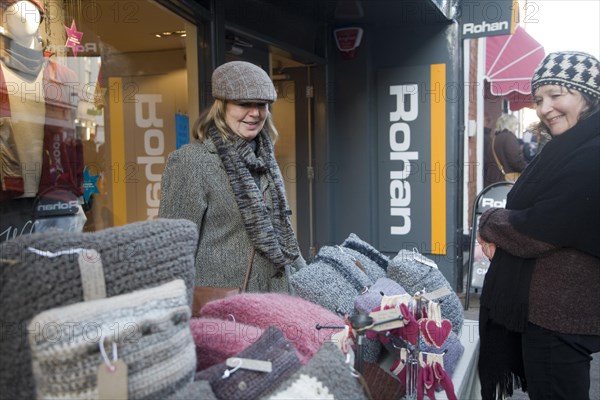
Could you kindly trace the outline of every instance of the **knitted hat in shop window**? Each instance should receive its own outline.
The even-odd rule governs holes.
[[[105,363],[113,362],[114,348],[118,359],[127,365],[128,397],[133,399],[152,398],[165,398],[183,389],[193,382],[196,366],[194,343],[189,328],[190,310],[184,281],[180,279],[159,286],[113,297],[81,302],[44,311],[32,319],[28,327],[37,398],[95,398],[98,394],[97,374],[99,369],[108,367]],[[110,356],[102,357],[101,345]]]
[[[423,256],[415,250],[408,250],[402,249],[391,261],[388,270],[388,277],[399,283],[411,296],[418,292],[433,292],[439,289],[446,288],[450,293],[434,300],[440,304],[442,318],[450,320],[452,324],[452,329],[455,333],[459,333],[463,323],[464,317],[463,308],[459,298],[449,283],[440,270],[436,267],[434,261]]]
[[[551,53],[547,55],[538,67],[533,76],[532,81],[532,93],[534,94],[539,87],[545,85],[557,85],[580,91],[596,98],[600,98],[600,63],[596,58],[589,54],[581,52],[576,52],[565,51]]]
[[[255,326],[240,323],[229,319],[227,320],[215,318],[195,318],[190,321],[190,327],[196,348],[197,360],[197,370],[200,371],[216,364],[222,363],[228,358],[244,350],[256,342],[263,333],[263,329]]]
[[[232,318],[239,323],[256,326],[265,329],[271,326],[277,326],[282,330],[288,340],[293,343],[297,350],[300,361],[304,364],[315,354],[324,342],[330,339],[332,335],[339,331],[334,329],[316,329],[317,324],[323,325],[344,326],[344,320],[321,306],[298,297],[291,296],[283,293],[246,293],[207,303],[201,310],[200,316],[224,319]]]
[[[215,365],[196,374],[196,380],[205,380],[209,382],[216,397],[221,400],[252,400],[261,398],[272,391],[296,372],[301,366],[292,343],[287,340],[279,328],[272,326],[266,330],[260,338],[251,346],[236,355],[238,359],[247,359],[271,362],[271,372],[258,371],[243,368],[243,360],[240,368],[228,374],[228,376],[224,375],[225,371],[233,371],[236,366],[228,366],[224,363]]]
[[[251,63],[240,61],[233,61],[224,64],[215,69],[212,75],[212,96],[217,99],[241,102],[274,102],[277,98],[277,94],[272,81],[266,72],[261,68]]]
[[[24,235],[0,244],[0,324],[6,334],[0,336],[0,397],[15,398],[35,398],[35,391],[31,367],[31,357],[27,339],[27,326],[31,318],[43,311],[84,301],[84,291],[82,287],[82,272],[78,260],[77,249],[95,249],[102,266],[107,298],[169,282],[175,279],[183,279],[186,285],[187,301],[191,304],[192,288],[195,281],[195,255],[198,233],[196,225],[188,220],[160,219],[111,228],[91,233],[46,232]]]
[[[358,379],[352,373],[350,367],[345,360],[345,356],[334,343],[326,342],[311,361],[278,387],[273,394],[267,397],[268,400],[311,399],[349,399],[358,400],[367,399],[365,392]]]

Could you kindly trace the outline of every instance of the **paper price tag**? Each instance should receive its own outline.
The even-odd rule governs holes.
[[[401,303],[402,304],[408,304],[408,303],[412,298],[413,297],[408,294],[401,294],[403,295],[386,296],[384,295],[381,300],[380,305],[381,308],[390,307],[399,307]]]
[[[84,301],[87,301],[106,298],[106,287],[103,267],[99,253],[93,249],[86,249],[78,254],[78,260],[84,297]]]
[[[98,400],[128,400],[128,366],[121,360],[117,360],[112,363],[114,369],[109,368],[106,364],[103,363],[99,366],[97,374]]]
[[[399,317],[403,316],[402,315],[399,309],[395,308],[390,309],[371,312],[369,315],[373,320],[374,325],[371,329],[378,332],[381,331],[404,327],[405,321]],[[393,320],[393,321],[379,325],[376,324],[388,320]]]
[[[438,269],[438,267],[436,263],[422,255],[423,254],[417,253],[415,251],[414,258],[415,260],[425,265]]]
[[[226,359],[226,365],[231,368],[239,367],[240,369],[244,369],[262,372],[272,372],[272,362],[268,361],[234,357]]]

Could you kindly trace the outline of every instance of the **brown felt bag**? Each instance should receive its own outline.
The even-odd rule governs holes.
[[[246,291],[254,258],[255,254],[255,249],[253,249],[246,269],[245,279],[241,288],[237,287],[221,287],[199,286],[195,286],[194,289],[192,309],[192,317],[198,317],[201,309],[205,304],[211,301],[221,299],[239,294]]]

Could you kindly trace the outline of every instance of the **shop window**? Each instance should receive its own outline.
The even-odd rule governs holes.
[[[56,227],[67,230],[92,231],[157,217],[161,176],[169,153],[190,140],[190,128],[198,113],[197,27],[151,0],[50,0],[0,1],[0,28],[0,242],[20,235]]]

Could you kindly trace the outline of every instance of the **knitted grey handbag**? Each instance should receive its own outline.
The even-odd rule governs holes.
[[[158,399],[173,395],[193,382],[196,366],[195,349],[189,326],[191,312],[188,304],[185,283],[179,279],[160,286],[113,297],[77,303],[44,311],[33,318],[28,327],[36,391],[38,399],[61,398],[94,399],[99,397],[97,378],[98,369],[114,367],[115,357],[127,365],[127,379],[128,399]]]
[[[312,262],[291,276],[291,284],[298,296],[324,307],[340,315],[351,315],[354,311],[354,298],[367,290],[374,283],[369,277],[355,262],[351,256],[334,246],[323,246]]]
[[[434,300],[440,304],[442,318],[450,320],[452,324],[452,331],[458,334],[462,326],[464,317],[462,305],[457,295],[440,270],[432,265],[436,265],[434,261],[423,256],[415,251],[403,249],[392,259],[388,268],[388,277],[396,281],[411,295],[424,290],[427,292],[432,292],[438,289],[446,288],[450,293]]]
[[[390,258],[375,248],[370,244],[361,239],[358,235],[351,233],[343,242],[341,246],[345,248],[350,249],[361,255],[356,257],[359,258],[360,262],[367,264],[373,263],[383,270],[384,276],[390,262]],[[367,272],[372,280],[375,281],[380,277],[381,272],[379,271],[372,275]],[[373,269],[367,267],[368,272]]]
[[[83,301],[82,275],[76,253],[77,249],[96,249],[102,263],[106,289],[106,298],[180,279],[185,281],[189,300],[191,305],[191,292],[195,277],[195,253],[198,235],[195,223],[185,220],[160,219],[152,221],[144,221],[91,233],[45,232],[22,236],[0,244],[0,323],[6,334],[0,336],[0,399],[35,398],[35,388],[32,375],[30,350],[27,344],[27,326],[31,318],[45,310]],[[53,257],[48,256],[43,252],[61,254]]]

